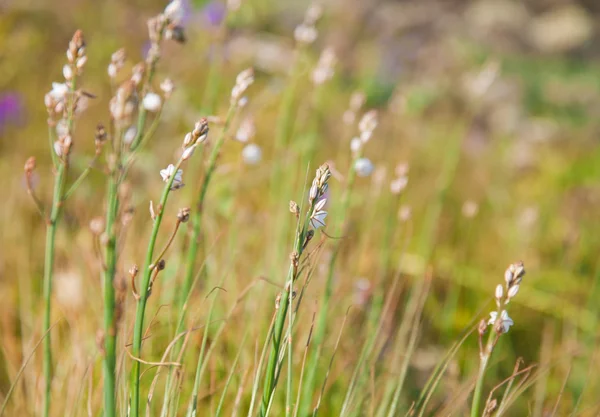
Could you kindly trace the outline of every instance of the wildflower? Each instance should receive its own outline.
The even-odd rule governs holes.
[[[333,68],[336,62],[336,57],[335,53],[332,48],[326,48],[322,52],[316,67],[313,71],[312,76],[312,80],[315,85],[320,85],[324,83],[332,78],[334,74]]]
[[[175,88],[173,82],[168,78],[167,78],[161,82],[160,87],[160,88],[164,94],[165,99],[168,99],[171,95]]]
[[[258,145],[254,144],[247,144],[242,151],[242,157],[245,163],[249,165],[254,165],[258,164],[261,160],[262,156],[262,150]]]
[[[162,101],[159,95],[155,93],[149,92],[151,93],[147,93],[143,99],[143,105],[146,110],[152,112],[156,112],[160,109],[162,102]]]
[[[369,176],[372,172],[374,168],[374,167],[371,161],[367,158],[360,158],[356,160],[354,164],[354,168],[356,172],[359,177],[365,177]]]
[[[6,124],[11,123],[20,122],[22,119],[23,107],[23,103],[20,95],[16,93],[9,92],[0,96],[0,132]]]
[[[175,166],[171,164],[166,168],[160,171],[160,174],[164,182],[168,182],[174,174],[171,190],[175,190],[183,186],[182,178],[183,170],[179,168],[175,173]]]
[[[226,6],[221,3],[222,2],[212,1],[207,4],[204,8],[204,16],[207,22],[211,26],[218,26],[222,22],[226,15],[226,10],[227,12]]]
[[[180,0],[172,0],[166,7],[163,13],[164,17],[172,24],[176,25],[180,24],[183,20],[185,16],[185,12],[183,2]]]
[[[500,321],[498,322],[497,329],[501,333],[507,333],[514,322],[508,315],[507,310],[502,310],[500,317]],[[488,325],[495,325],[498,319],[498,313],[495,311],[490,312],[490,318],[488,321]]]
[[[66,83],[61,83],[53,82],[52,85],[52,89],[48,94],[54,101],[59,102],[64,100],[69,90],[69,88]]]
[[[325,201],[325,199],[322,199],[315,207],[315,209],[310,219],[310,224],[314,229],[318,229],[320,227],[324,227],[325,225],[325,219],[328,213],[326,211],[322,210],[316,210],[317,206],[320,203]]]

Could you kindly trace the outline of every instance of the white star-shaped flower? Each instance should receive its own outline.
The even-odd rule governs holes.
[[[173,174],[174,176],[172,185],[171,190],[175,190],[183,186],[182,178],[183,170],[179,168],[175,173],[175,169],[174,165],[170,164],[167,168],[160,171],[160,174],[164,182],[168,182]]]
[[[503,309],[500,315],[502,333],[507,333],[512,325],[514,324],[514,321],[509,317],[507,311]],[[494,311],[490,313],[490,318],[488,321],[488,325],[492,325],[493,326],[496,322],[498,318],[498,312]]]
[[[325,219],[328,213],[323,210],[327,200],[325,199],[320,199],[315,205],[312,216],[311,215],[310,222],[311,226],[315,229],[325,226]]]

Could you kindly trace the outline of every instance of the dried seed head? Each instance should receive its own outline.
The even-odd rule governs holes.
[[[36,158],[32,156],[28,158],[24,166],[24,171],[28,174],[30,174],[35,170],[36,166]]]
[[[163,259],[161,259],[156,266],[157,270],[160,271],[164,270],[166,265],[166,261]]]
[[[186,208],[183,208],[178,211],[177,218],[181,223],[184,223],[188,221],[190,216],[190,208]]]
[[[99,123],[96,127],[95,136],[95,143],[97,147],[101,145],[106,141],[107,137],[107,133],[105,128],[103,124]]]
[[[487,328],[487,324],[485,320],[482,319],[479,323],[478,328],[478,332],[481,337],[485,332]]]
[[[138,266],[134,264],[128,271],[131,277],[134,278],[136,277],[139,271],[139,270]]]
[[[490,400],[492,401],[488,401],[485,407],[484,411],[483,416],[486,417],[492,416],[497,407],[497,400],[495,399]]]
[[[185,31],[183,27],[184,26],[174,25],[170,25],[166,28],[165,33],[165,38],[171,40],[173,40],[177,42],[182,44],[186,42],[187,39],[185,35]]]
[[[299,216],[300,210],[299,205],[294,201],[290,201],[289,204],[289,208],[290,212],[294,214],[297,218]]]

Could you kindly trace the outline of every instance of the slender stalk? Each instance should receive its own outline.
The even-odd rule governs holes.
[[[305,416],[310,414],[311,402],[316,382],[317,370],[320,357],[321,347],[324,340],[327,329],[328,319],[328,307],[333,291],[333,280],[335,265],[340,249],[341,243],[338,239],[333,247],[327,274],[324,293],[318,315],[313,338],[313,345],[315,348],[309,356],[305,380],[302,389],[302,397],[304,400],[300,409],[300,416]],[[345,227],[346,216],[350,205],[350,198],[356,176],[353,159],[352,164],[347,175],[347,183],[342,197],[339,215],[340,222],[337,231],[333,234],[336,236],[341,236]]]
[[[52,285],[55,251],[55,244],[56,230],[62,207],[62,198],[67,168],[66,161],[60,160],[58,166],[54,185],[53,202],[50,217],[48,221],[46,233],[45,261],[44,272],[43,288],[45,304],[44,314],[43,331],[45,334],[50,330]],[[49,332],[44,339],[43,348],[43,369],[45,382],[44,393],[43,416],[47,417],[50,411],[51,389],[52,367],[51,338]]]
[[[473,417],[480,417],[480,411],[479,413],[480,406],[485,373],[489,360],[498,337],[497,333],[494,330],[493,325],[490,329],[486,345],[480,356],[480,364],[476,383],[473,398],[470,416]],[[498,312],[498,317],[500,317],[500,312]]]
[[[281,295],[278,305],[274,328],[272,335],[272,346],[264,379],[264,383],[263,398],[259,414],[260,417],[265,417],[268,409],[270,405],[277,380],[276,376],[279,360],[281,343],[288,309],[290,306],[290,297],[293,290],[293,284],[298,275],[298,260],[300,259],[305,247],[306,235],[307,237],[310,217],[312,215],[316,201],[316,199],[312,201],[301,228],[299,223],[297,226],[296,238],[294,246],[294,255],[292,258],[285,283],[284,290]]]
[[[105,257],[106,266],[104,272],[104,312],[105,352],[103,364],[104,382],[104,415],[107,417],[114,417],[116,410],[115,398],[116,394],[115,388],[116,346],[115,299],[114,279],[116,272],[117,251],[116,246],[116,226],[115,222],[117,216],[119,203],[118,198],[118,172],[114,169],[108,180],[108,198],[106,218],[106,235],[108,239],[106,244]]]
[[[165,210],[166,203],[177,171],[184,160],[180,159],[174,169],[173,173],[165,186],[158,206],[159,208],[156,218],[155,218],[151,235],[146,254],[146,258],[143,271],[142,281],[139,290],[140,299],[138,300],[133,338],[132,355],[138,359],[140,356],[145,309],[148,297],[148,291],[151,277],[154,270],[153,259],[154,250],[159,230]],[[130,417],[139,417],[139,404],[140,388],[139,384],[140,372],[140,363],[137,361],[133,361],[131,375],[131,383],[132,387],[130,403]]]

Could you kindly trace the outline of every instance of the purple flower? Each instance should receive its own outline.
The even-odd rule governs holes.
[[[10,124],[15,125],[22,123],[23,119],[23,102],[21,96],[15,92],[7,92],[3,93],[0,93],[0,133],[4,128],[4,127]]]
[[[218,26],[222,21],[225,17],[226,13],[226,9],[225,5],[221,2],[217,1],[212,1],[205,6],[203,11],[204,17],[207,23],[212,26]]]

